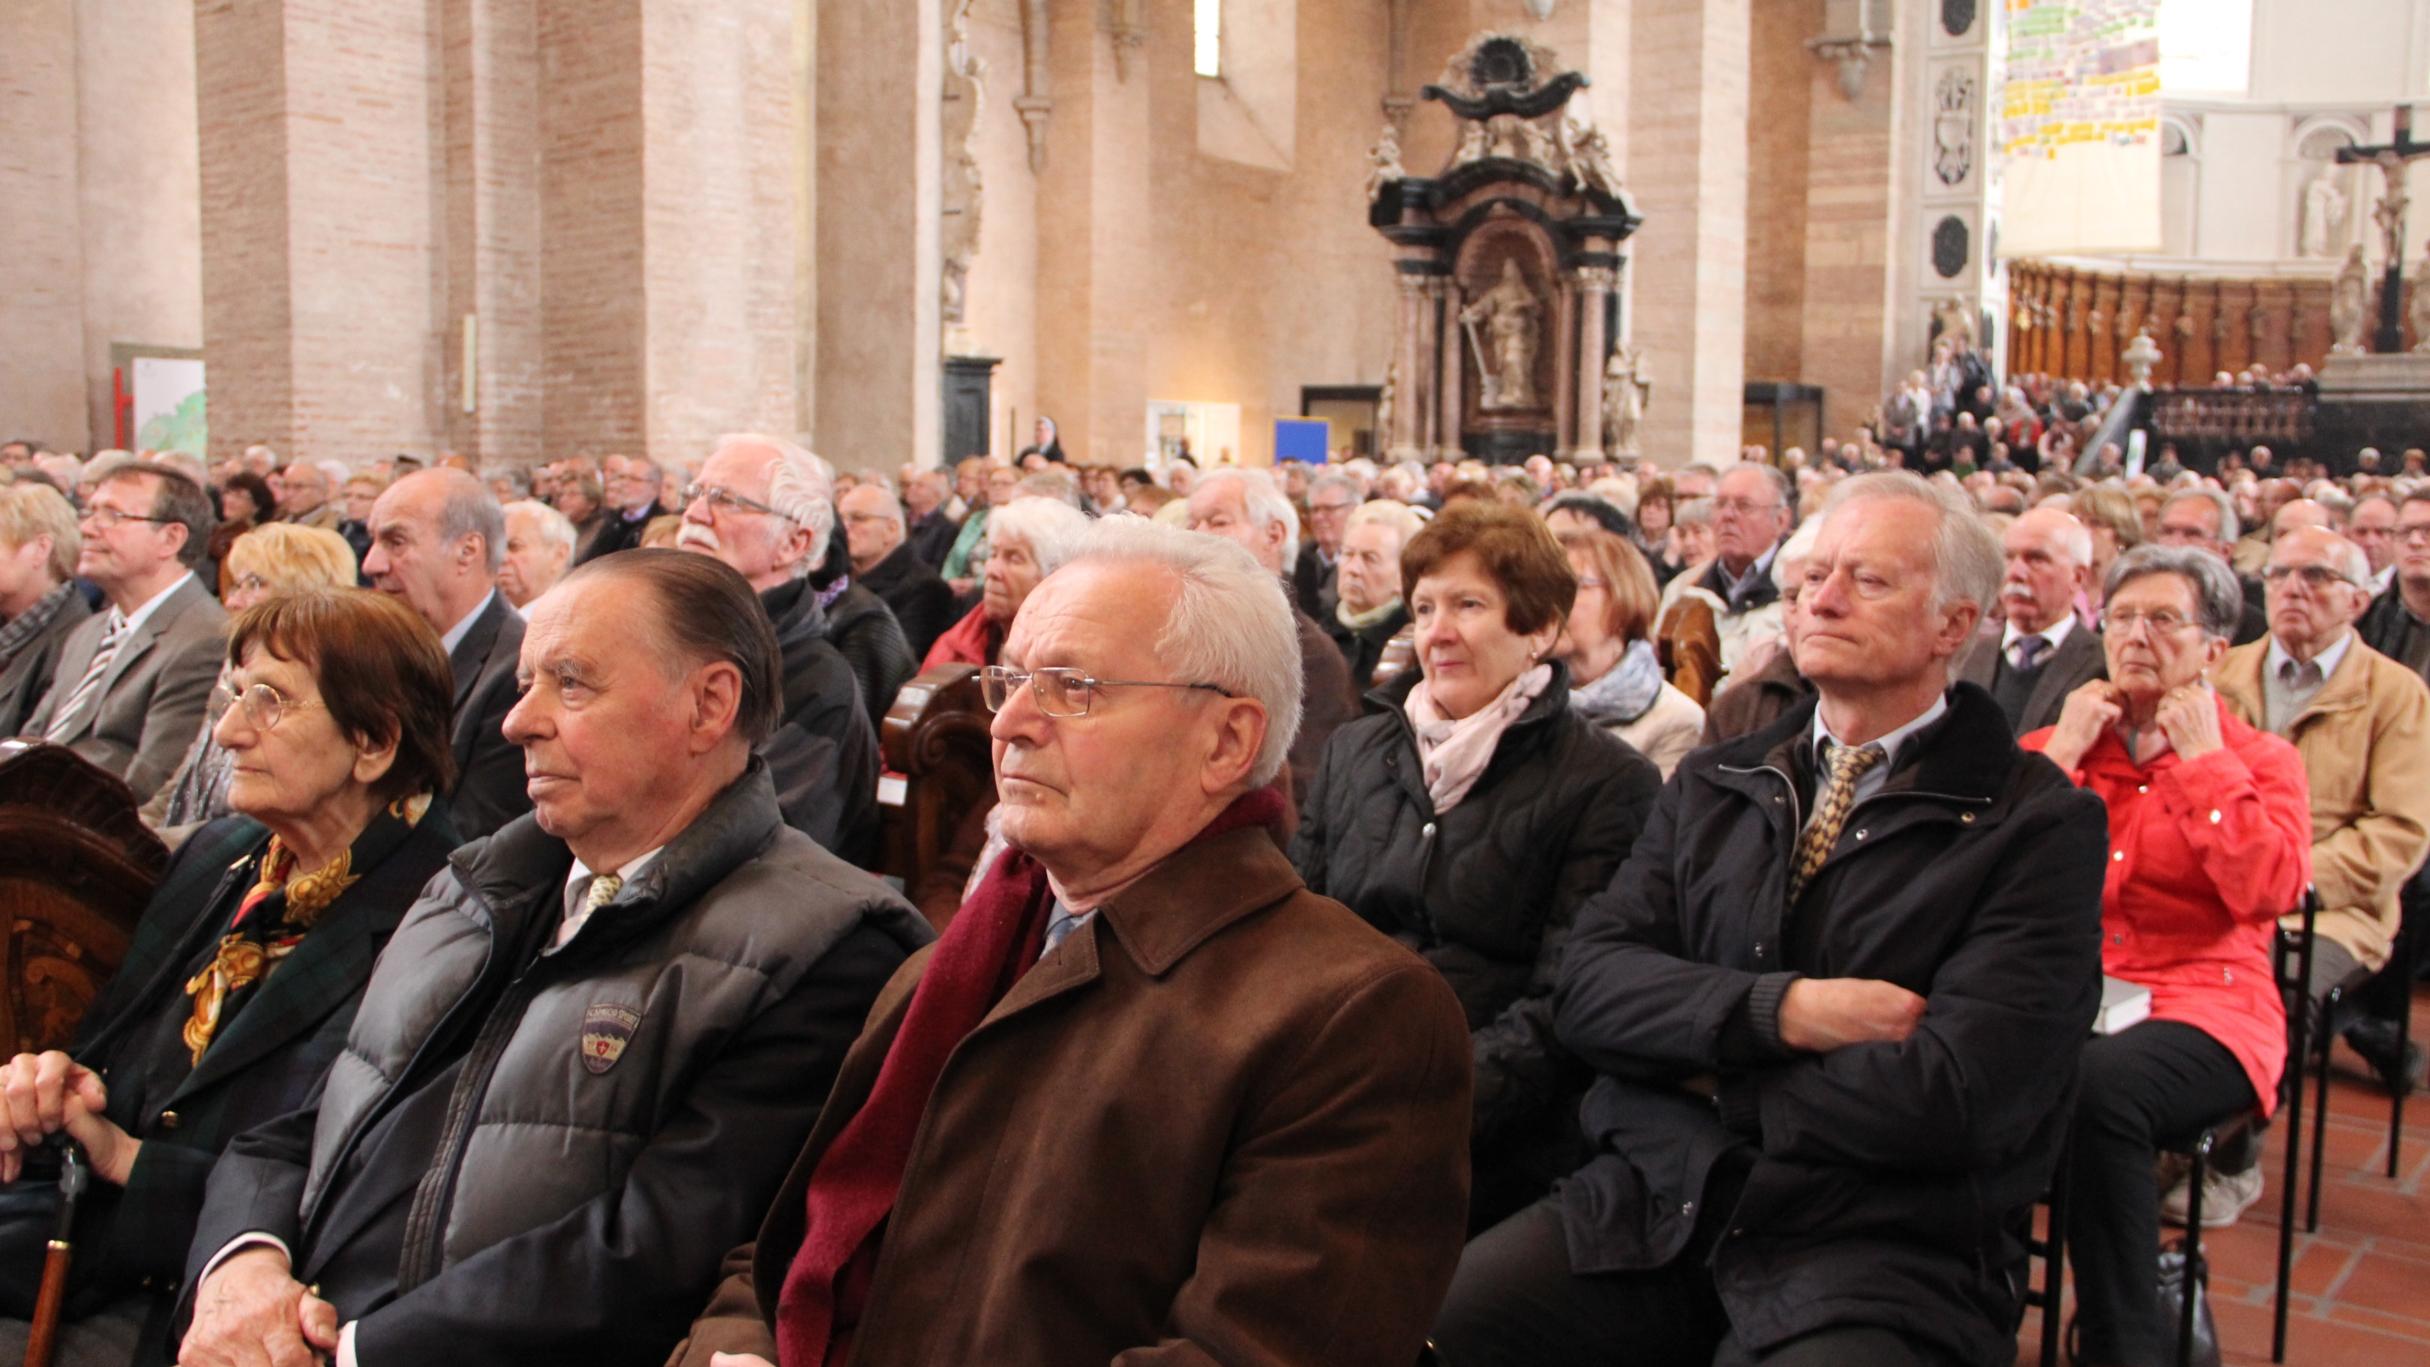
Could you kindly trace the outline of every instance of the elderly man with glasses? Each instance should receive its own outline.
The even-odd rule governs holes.
[[[2300,754],[2310,783],[2313,883],[2321,901],[2310,988],[2314,1002],[2343,980],[2379,973],[2391,960],[2401,920],[2400,894],[2430,851],[2430,687],[2410,669],[2365,645],[2352,626],[2367,602],[2368,563],[2358,546],[2325,528],[2294,527],[2272,541],[2265,571],[2269,633],[2264,639],[2229,650],[2213,674],[2221,698],[2242,720],[2290,740]],[[2367,1014],[2345,1030],[2346,1040],[2390,1082],[2421,1078],[2419,1046],[2398,1053],[2394,1012],[2407,1004],[2400,990],[2374,1014]],[[2215,1165],[2203,1212],[2206,1223],[2228,1223],[2262,1194],[2256,1151]]]
[[[824,560],[836,520],[825,463],[799,446],[777,437],[746,433],[723,436],[701,469],[698,481],[684,491],[679,549],[715,556],[750,582],[777,635],[782,667],[783,722],[763,746],[787,822],[848,859],[865,865],[876,855],[878,749],[853,668],[835,641],[828,607],[808,577]]]
[[[1783,611],[1770,566],[1794,523],[1788,478],[1772,466],[1744,461],[1721,476],[1713,502],[1712,524],[1717,555],[1694,586],[1713,597],[1724,673],[1735,670],[1750,644],[1783,634]]]
[[[65,746],[127,781],[139,804],[150,799],[175,772],[204,715],[219,666],[227,615],[191,570],[202,561],[214,520],[208,497],[196,482],[176,470],[147,464],[120,465],[97,483],[82,517],[76,573],[101,587],[110,609],[80,625],[61,647],[49,692],[25,723],[25,735]]]
[[[879,999],[791,1176],[677,1359],[685,1367],[836,1363],[881,1367],[950,1363],[1256,1362],[1407,1367],[1457,1258],[1466,1196],[1469,1050],[1462,1011],[1438,975],[1340,905],[1308,892],[1273,842],[1283,803],[1272,789],[1299,717],[1299,652],[1282,581],[1232,543],[1120,518],[1099,524],[1025,602],[986,681],[1005,851],[992,862],[939,943],[907,964]]]

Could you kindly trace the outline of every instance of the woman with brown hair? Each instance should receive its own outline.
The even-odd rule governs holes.
[[[1653,634],[1659,593],[1643,556],[1626,539],[1605,531],[1566,532],[1559,538],[1578,583],[1576,602],[1554,650],[1571,671],[1570,701],[1572,708],[1648,757],[1666,780],[1678,763],[1699,742],[1705,710],[1692,698],[1666,680]]]
[[[1578,589],[1568,561],[1541,520],[1525,510],[1484,499],[1453,503],[1407,543],[1401,562],[1419,665],[1367,696],[1369,715],[1336,730],[1306,801],[1291,857],[1311,890],[1339,900],[1437,966],[1467,1008],[1474,1060],[1471,1228],[1485,1228],[1540,1195],[1574,1164],[1574,1109],[1584,1077],[1553,1037],[1549,1005],[1556,969],[1579,905],[1606,886],[1646,819],[1661,780],[1654,766],[1571,707],[1567,669],[1553,651]]]
[[[169,1313],[215,1159],[233,1137],[306,1102],[344,1043],[374,962],[402,916],[457,842],[440,797],[454,778],[449,736],[453,676],[436,634],[402,602],[359,589],[281,596],[237,615],[227,651],[236,700],[218,722],[217,741],[234,756],[229,816],[202,827],[178,852],[138,923],[126,960],[87,1013],[69,1050],[19,1055],[0,1068],[0,1361],[20,1353],[57,1196],[49,1135],[63,1131],[85,1149],[96,1186],[77,1207],[65,1361],[164,1361]]]

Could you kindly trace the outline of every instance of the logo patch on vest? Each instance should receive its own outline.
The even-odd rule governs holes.
[[[609,1004],[593,1004],[586,1009],[580,1040],[580,1048],[583,1066],[593,1075],[604,1074],[617,1062],[631,1040],[640,1020],[640,1014],[625,1007]]]

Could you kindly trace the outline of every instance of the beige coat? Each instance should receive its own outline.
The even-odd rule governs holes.
[[[2399,892],[2430,851],[2430,690],[2419,676],[2355,639],[2320,691],[2283,733],[2298,749],[2309,779],[2313,830],[2313,880],[2322,904],[2317,929],[2375,972],[2388,961],[2400,921]],[[2230,649],[2213,672],[2213,683],[2231,710],[2254,727],[2266,726],[2261,672],[2270,637]]]
[[[1297,1364],[1313,1367],[1404,1367],[1413,1361],[1461,1251],[1467,1199],[1471,1048],[1464,1013],[1440,974],[1332,901],[1310,893],[1265,833],[1243,828],[1188,846],[1117,897],[1032,969],[952,1053],[919,1124],[854,1347],[854,1367]],[[806,1183],[821,1157],[870,1094],[929,958],[926,950],[908,961],[880,996],[757,1240],[728,1257],[728,1277],[671,1362],[704,1367],[717,1350],[777,1358],[771,1324],[782,1283],[803,1237]]]

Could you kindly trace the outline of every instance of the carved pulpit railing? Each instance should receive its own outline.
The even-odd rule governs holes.
[[[2297,448],[2311,439],[2318,400],[2299,390],[2249,391],[2206,389],[2159,389],[2152,396],[2152,431],[2155,439],[2182,443],[2248,445],[2258,442]]]
[[[0,1057],[66,1045],[83,1013],[123,960],[136,923],[167,862],[167,850],[137,819],[135,796],[124,783],[62,747],[44,745],[0,751],[0,950],[0,974],[7,991],[0,1003]]]

